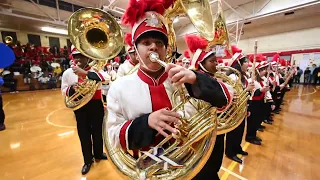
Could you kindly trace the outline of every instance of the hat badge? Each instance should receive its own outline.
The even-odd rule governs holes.
[[[162,24],[160,20],[155,14],[151,14],[151,17],[147,18],[148,19],[144,22],[146,22],[146,26],[154,27],[158,28],[162,28],[163,25]]]

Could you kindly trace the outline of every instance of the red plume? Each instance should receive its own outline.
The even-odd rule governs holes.
[[[127,8],[123,16],[122,17],[122,24],[126,24],[131,26],[132,28],[134,25],[136,21],[143,16],[145,12],[145,8],[146,4],[141,1],[133,0],[129,0],[129,3]]]
[[[118,63],[120,62],[120,56],[119,58],[118,56],[114,58],[114,61]]]
[[[261,61],[263,58],[262,54],[257,54],[256,57],[256,62],[261,62]],[[254,59],[254,55],[250,55],[249,58],[250,62],[253,63]]]
[[[281,66],[286,66],[286,64],[287,64],[285,59],[280,59],[279,64],[280,62]]]
[[[231,52],[233,54],[230,54],[230,52],[225,49],[225,53],[227,58],[231,58],[235,53],[241,53],[242,51],[242,49],[239,49],[236,45],[232,45],[231,48]]]
[[[199,36],[195,35],[185,35],[185,40],[188,47],[192,53],[195,53],[197,49],[201,49],[203,50],[207,47],[208,43],[207,40]]]
[[[148,11],[154,11],[162,15],[164,14],[165,10],[171,6],[174,2],[174,0],[129,0],[129,3],[127,8],[123,16],[122,17],[122,24],[132,25],[130,26],[133,27],[136,22]]]
[[[224,65],[227,66],[228,66],[228,62],[224,62]]]
[[[221,63],[223,63],[223,59],[219,58],[217,58],[217,62],[220,64]]]
[[[130,33],[126,33],[125,37],[125,41],[129,46],[133,46],[132,41],[132,34]]]
[[[185,50],[184,53],[184,57],[189,58],[190,58],[190,55],[188,50]]]
[[[279,54],[275,54],[272,59],[271,62],[276,62],[280,59],[280,55]]]

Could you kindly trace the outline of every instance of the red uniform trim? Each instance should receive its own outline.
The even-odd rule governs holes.
[[[132,122],[132,120],[128,120],[122,127],[120,131],[119,140],[120,138],[120,144],[123,150],[127,151],[128,147],[127,146],[127,140],[126,136],[127,130],[129,126]]]
[[[226,107],[227,109],[228,105],[231,103],[231,96],[228,89],[227,88],[224,83],[220,83],[219,81],[219,83],[221,86],[223,90],[225,95],[227,98],[227,105],[224,106],[220,108],[218,108],[218,111],[223,111]]]

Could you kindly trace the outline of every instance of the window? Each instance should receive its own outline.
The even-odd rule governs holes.
[[[73,12],[72,9],[72,5],[73,4],[69,3],[59,0],[58,5],[59,3],[59,9],[67,11]]]
[[[51,7],[56,8],[56,0],[39,0],[39,4],[42,5],[48,6]]]
[[[82,8],[84,8],[84,7],[76,5],[74,5],[74,11],[76,11]]]
[[[72,44],[70,40],[71,39],[67,39],[67,47],[70,48],[71,48]]]
[[[28,42],[31,44],[38,45],[36,46],[41,46],[41,42],[40,37],[39,35],[28,34]]]
[[[57,46],[58,50],[60,47],[60,45],[59,38],[53,37],[49,37],[49,44],[50,48],[51,48],[55,46]]]
[[[13,41],[13,43],[16,43],[17,41],[17,37],[16,32],[2,31],[1,32],[2,39],[4,44],[5,43],[4,40],[5,42],[5,37],[10,36],[12,37]]]

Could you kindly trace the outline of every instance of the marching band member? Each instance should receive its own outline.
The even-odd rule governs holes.
[[[81,144],[82,152],[84,159],[84,164],[81,172],[84,174],[88,173],[93,162],[93,156],[96,161],[103,159],[107,159],[106,153],[103,153],[102,126],[103,121],[104,111],[103,105],[101,99],[101,91],[100,86],[95,93],[93,97],[87,104],[80,108],[74,111],[77,123],[77,128],[79,137]],[[77,83],[83,82],[83,78],[87,77],[89,79],[106,83],[108,82],[110,78],[107,73],[102,70],[97,72],[87,64],[92,60],[81,54],[73,45],[72,50],[72,56],[77,66],[74,65],[73,67],[68,69],[64,72],[62,76],[62,80],[61,91],[64,96],[72,96],[76,92],[77,88]],[[94,157],[92,154],[92,145],[93,147]]]
[[[186,35],[185,38],[187,46],[194,55],[192,61],[191,68],[209,77],[214,79],[214,75],[217,71],[216,66],[219,65],[214,51],[206,51],[207,46],[208,44],[207,40],[195,35]],[[203,167],[203,171],[208,173],[200,173],[194,178],[199,179],[204,179],[209,173],[209,171],[215,171],[214,179],[219,179],[218,173],[221,167],[223,158],[224,150],[224,140],[225,134],[220,134],[222,135],[217,135],[215,145],[211,155],[205,166]],[[228,98],[228,104],[222,108],[218,109],[218,113],[221,112],[232,103],[233,93],[233,88],[230,86],[221,82],[219,82],[223,88],[225,94]],[[216,92],[211,92],[214,93]]]
[[[172,94],[180,84],[185,86],[189,94],[193,97],[207,101],[213,106],[222,107],[227,104],[227,97],[221,84],[215,80],[208,77],[200,73],[189,70],[177,65],[169,64],[164,68],[157,63],[152,62],[149,58],[150,53],[154,52],[158,53],[161,60],[165,60],[168,43],[168,33],[165,20],[162,15],[166,8],[172,5],[168,1],[161,3],[153,1],[143,1],[130,0],[129,5],[123,17],[122,22],[133,26],[132,31],[132,38],[136,51],[137,58],[141,65],[138,72],[132,74],[121,78],[114,82],[109,91],[108,96],[108,118],[107,129],[110,142],[112,146],[120,147],[125,151],[131,150],[135,151],[144,149],[147,150],[152,145],[156,144],[156,139],[168,136],[167,132],[177,134],[177,129],[170,126],[171,123],[179,123],[180,114],[169,111],[172,107]],[[206,173],[206,178],[212,174],[211,169],[205,168],[199,173]],[[143,6],[138,3],[147,3]]]
[[[253,144],[260,145],[262,140],[256,135],[257,131],[260,127],[263,119],[263,116],[261,116],[261,109],[263,109],[265,93],[269,90],[269,86],[264,86],[263,84],[263,80],[260,78],[266,74],[265,68],[266,66],[261,64],[257,62],[257,66],[254,70],[256,71],[255,76],[256,77],[252,77],[254,85],[254,89],[253,90],[251,98],[250,96],[248,111],[250,112],[250,116],[248,116],[247,121],[247,128],[246,141]],[[249,83],[252,83],[251,79],[248,79]]]
[[[228,158],[239,163],[242,163],[242,160],[236,155],[239,154],[246,156],[248,155],[248,152],[243,151],[242,147],[241,146],[242,138],[244,133],[245,125],[246,121],[244,119],[241,124],[233,130],[226,134],[226,146],[225,153]],[[241,75],[241,77],[237,76],[233,71],[227,73],[232,80],[236,81],[239,77],[241,80],[241,81],[243,88],[250,92],[252,91],[254,87],[253,83],[248,83],[247,77],[246,73],[248,68],[248,61],[246,57],[242,54],[242,50],[239,51],[237,47],[233,46],[232,47],[232,52],[236,52],[232,57],[229,65],[233,68],[239,71]]]
[[[132,37],[131,33],[127,33],[125,37],[125,42],[131,47],[128,50],[128,58],[124,63],[120,65],[118,70],[117,73],[117,78],[119,78],[128,74],[130,70],[131,70],[140,62],[136,59],[136,55],[135,50],[132,43],[131,39]]]
[[[264,86],[268,86],[270,87],[270,90],[266,92],[265,96],[265,100],[264,107],[265,113],[264,117],[263,122],[267,124],[272,124],[273,119],[272,121],[271,113],[275,108],[275,104],[273,99],[272,96],[271,92],[272,88],[271,88],[273,85],[270,81],[270,75],[272,72],[271,67],[271,63],[264,62],[265,65],[267,65],[267,76],[262,76],[262,78]]]

